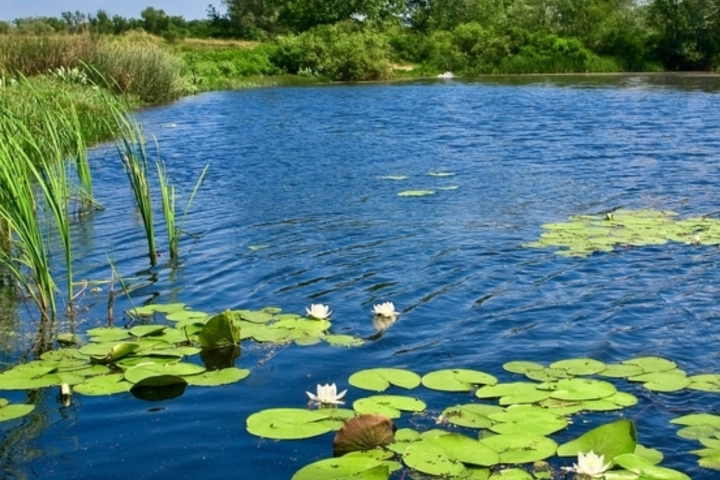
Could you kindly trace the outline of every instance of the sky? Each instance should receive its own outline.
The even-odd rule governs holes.
[[[170,16],[178,15],[183,16],[186,20],[206,18],[206,10],[209,3],[214,4],[217,9],[222,12],[220,0],[0,0],[0,20],[9,21],[18,18],[40,16],[60,17],[62,11],[79,11],[83,13],[95,13],[100,9],[106,10],[111,16],[116,14],[130,18],[140,18],[140,12],[149,6],[163,10]]]

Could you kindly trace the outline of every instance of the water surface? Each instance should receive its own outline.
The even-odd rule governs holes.
[[[510,381],[520,379],[502,371],[502,364],[511,360],[553,361],[582,355],[613,363],[638,355],[659,355],[675,360],[690,373],[718,372],[719,249],[678,244],[619,250],[582,259],[558,257],[553,251],[522,248],[523,243],[538,239],[541,224],[620,207],[672,210],[687,216],[717,212],[720,201],[719,157],[720,153],[720,81],[709,77],[624,76],[618,77],[516,77],[481,80],[297,87],[208,93],[138,113],[148,135],[156,136],[161,155],[181,192],[189,193],[206,163],[211,169],[185,226],[198,237],[182,239],[182,266],[148,268],[143,234],[117,154],[107,145],[93,150],[97,196],[107,208],[76,227],[77,278],[110,279],[109,257],[132,287],[135,303],[181,301],[203,311],[278,306],[289,312],[302,312],[311,302],[331,305],[334,331],[373,338],[364,346],[348,350],[325,346],[268,348],[245,342],[237,366],[252,369],[251,377],[235,385],[211,389],[189,388],[181,398],[152,405],[125,395],[102,398],[75,396],[73,407],[63,409],[51,390],[27,394],[39,407],[33,417],[0,426],[5,478],[80,479],[169,478],[289,478],[300,466],[330,455],[331,435],[300,442],[273,442],[252,437],[244,431],[247,415],[268,407],[304,407],[305,392],[326,381],[347,389],[347,376],[362,368],[389,366],[408,368],[422,374],[440,368],[476,368]],[[700,444],[675,437],[668,420],[682,414],[720,409],[720,396],[699,393],[655,394],[620,381],[621,388],[640,396],[640,406],[622,412],[637,422],[641,442],[665,452],[665,466],[685,471],[694,479],[713,479],[717,473],[699,468],[690,452]],[[432,428],[434,417],[448,405],[473,401],[470,395],[438,395],[421,388],[413,393],[428,401],[430,416],[401,419],[399,425]],[[390,300],[403,312],[397,324],[378,336],[371,322],[372,304]],[[105,296],[86,294],[81,328],[105,324]],[[27,340],[1,341],[3,363],[25,358]],[[458,187],[421,198],[399,197],[402,190]],[[582,426],[553,437],[562,442],[586,431]],[[588,421],[608,421],[618,415],[587,416]],[[401,182],[379,178],[391,174],[409,177]],[[367,394],[351,387],[349,401]],[[455,174],[446,178],[427,175],[438,170]],[[10,317],[3,329],[14,329],[19,319]],[[116,313],[130,304],[121,299]],[[25,394],[7,397],[23,401]]]

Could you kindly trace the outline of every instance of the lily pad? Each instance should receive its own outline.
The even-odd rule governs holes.
[[[660,357],[650,356],[645,357],[639,357],[627,360],[622,362],[623,364],[636,365],[642,368],[644,373],[651,373],[667,371],[677,368],[677,364],[674,362]]]
[[[608,397],[615,394],[617,390],[613,384],[602,380],[573,378],[560,380],[553,384],[542,384],[539,388],[544,388],[551,389],[550,397],[562,400],[574,401],[593,400]]]
[[[157,335],[161,333],[168,328],[164,325],[140,325],[130,329],[130,334],[136,337],[143,337]]]
[[[551,439],[543,436],[528,433],[514,433],[510,434],[501,434],[487,437],[480,440],[480,442],[488,446],[494,450],[499,454],[500,463],[514,464],[529,463],[545,459],[554,455],[557,449],[557,443]]]
[[[572,359],[555,362],[550,365],[551,368],[564,370],[571,375],[590,375],[597,374],[606,369],[606,365],[602,362],[587,358],[579,358],[577,359]]]
[[[110,374],[90,378],[84,382],[75,386],[73,390],[77,393],[89,396],[102,396],[115,394],[130,391],[132,384],[124,380],[123,374]]]
[[[217,386],[235,383],[244,379],[250,374],[250,370],[246,369],[239,369],[235,367],[225,368],[220,370],[208,371],[201,373],[184,377],[189,385],[200,386]]]
[[[366,342],[361,338],[356,337],[349,335],[340,335],[336,334],[334,335],[327,335],[322,337],[322,339],[331,345],[334,346],[346,347],[363,345]]]
[[[321,410],[311,410],[288,408],[274,408],[251,414],[246,421],[246,425],[248,432],[256,436],[281,440],[286,439],[297,439],[308,438],[324,434],[333,430],[335,426],[325,421],[331,417],[331,413]]]
[[[198,335],[198,341],[203,348],[215,348],[238,344],[240,341],[240,328],[234,322],[230,312],[226,312],[213,317],[207,322]]]
[[[13,404],[11,405],[7,405],[0,408],[0,422],[8,421],[19,418],[26,415],[30,413],[35,409],[35,405],[29,404]]]
[[[166,375],[177,376],[185,376],[196,375],[205,372],[205,368],[196,364],[188,363],[162,364],[145,363],[127,369],[124,374],[125,379],[132,383],[137,383],[147,378]]]
[[[561,445],[556,453],[560,456],[577,456],[579,452],[586,453],[592,451],[599,455],[604,455],[606,459],[613,459],[620,455],[634,452],[637,444],[637,436],[635,427],[632,421],[625,419],[621,419],[610,423],[602,425],[591,430],[576,439]]]
[[[345,456],[340,458],[326,459],[315,462],[304,467],[293,475],[292,480],[340,480],[344,479],[363,480],[387,480],[389,477],[389,467],[385,462],[371,458],[359,456]]]
[[[502,412],[506,411],[501,407],[493,405],[476,404],[457,405],[446,409],[441,414],[439,421],[446,421],[451,424],[471,428],[489,428],[493,422],[488,416],[489,414]]]
[[[541,370],[545,368],[542,364],[536,362],[524,361],[512,361],[504,364],[503,369],[511,373],[524,374],[529,370]]]
[[[394,424],[390,419],[381,415],[371,414],[366,415],[360,415],[347,421],[337,433],[333,441],[333,452],[335,456],[341,456],[347,453],[357,451],[367,451],[382,447],[394,442]]]
[[[506,469],[496,472],[491,476],[490,476],[489,480],[534,480],[534,477],[524,470],[517,468],[510,469]]]
[[[531,403],[535,403],[549,398],[552,393],[548,390],[542,390],[538,389],[538,384],[523,382],[515,382],[511,383],[503,383],[495,385],[482,387],[474,393],[479,398],[493,398],[500,397],[499,404],[504,405]]]
[[[422,377],[422,383],[426,388],[443,391],[456,392],[471,391],[475,385],[493,385],[497,384],[497,378],[489,374],[480,371],[464,369],[449,369],[445,370],[440,370],[428,373]]]
[[[690,480],[690,477],[683,473],[678,471],[656,465],[642,457],[633,453],[628,453],[614,457],[614,462],[627,470],[632,472],[644,479],[657,480]]]
[[[402,411],[411,412],[423,412],[426,408],[426,404],[422,401],[418,399],[404,396],[390,395],[378,395],[356,400],[353,404],[353,409],[360,414],[378,414],[390,418],[400,418]]]
[[[375,368],[360,371],[355,373],[349,377],[349,383],[355,387],[379,392],[387,389],[392,385],[408,389],[412,389],[416,387],[420,384],[421,380],[420,376],[415,373],[408,370],[393,368]]]
[[[505,412],[492,413],[487,416],[496,423],[489,428],[494,432],[508,434],[525,432],[545,436],[561,430],[567,427],[568,421],[564,418],[546,409],[540,407],[528,405],[517,405],[507,408]]]

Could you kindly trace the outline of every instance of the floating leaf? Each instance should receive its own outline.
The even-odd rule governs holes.
[[[276,439],[295,439],[308,438],[324,434],[333,430],[334,426],[324,421],[332,416],[322,410],[311,410],[287,408],[274,408],[255,413],[249,416],[246,421],[246,426],[249,433],[261,437]]]
[[[184,376],[195,375],[204,372],[205,368],[196,364],[188,363],[162,364],[145,363],[127,369],[124,374],[126,380],[132,383],[138,383],[147,378],[166,375],[175,376]]]
[[[240,311],[240,315],[243,320],[253,323],[260,323],[258,324],[266,323],[273,319],[273,314],[266,311],[252,311],[244,310]]]
[[[511,469],[506,469],[496,472],[491,476],[490,476],[489,480],[532,480],[535,478],[527,472],[521,469],[517,468],[513,468]]]
[[[625,364],[607,364],[606,369],[599,373],[599,375],[607,377],[616,378],[625,378],[635,376],[644,373],[644,371],[641,366],[637,365]]]
[[[30,413],[35,409],[35,405],[29,404],[15,404],[11,405],[7,405],[0,408],[0,422],[9,421],[26,415]]]
[[[660,357],[649,356],[645,357],[640,357],[627,360],[622,362],[623,364],[636,365],[642,368],[644,373],[651,373],[667,371],[675,369],[678,365],[674,362]]]
[[[358,346],[362,345],[366,342],[361,338],[348,335],[327,335],[321,338],[328,343],[333,346],[339,346],[343,347]]]
[[[458,460],[451,458],[442,447],[433,444],[429,442],[421,441],[409,445],[403,454],[403,462],[408,466],[416,470],[430,475],[445,476],[459,476],[466,472],[465,466]]]
[[[499,455],[499,463],[516,464],[533,462],[551,457],[555,454],[558,445],[551,439],[542,436],[529,433],[513,433],[511,434],[501,434],[488,437],[481,439],[480,442],[496,451]]]
[[[528,403],[535,403],[549,398],[551,393],[549,390],[539,390],[537,384],[524,382],[515,382],[511,383],[506,383],[483,387],[477,390],[474,394],[479,398],[491,398],[500,397],[500,404],[504,405]]]
[[[542,364],[536,362],[522,361],[512,361],[504,364],[503,369],[507,371],[512,373],[525,374],[529,370],[541,370],[545,368]]]
[[[602,362],[587,358],[579,358],[577,359],[572,359],[555,362],[550,365],[551,368],[564,370],[571,375],[591,375],[599,373],[606,369],[606,365]]]
[[[238,382],[249,376],[251,370],[232,367],[230,368],[225,368],[220,370],[208,371],[198,374],[184,377],[189,385],[200,386],[216,386],[229,384]]]
[[[349,383],[358,388],[376,391],[384,391],[392,385],[398,386],[407,389],[412,389],[416,387],[420,384],[421,380],[420,376],[415,373],[408,370],[393,368],[376,368],[359,371],[349,377]]]
[[[600,380],[575,378],[560,380],[554,384],[550,385],[544,384],[539,388],[552,388],[550,396],[557,399],[572,401],[593,400],[611,396],[615,394],[617,390],[615,386],[608,382]]]
[[[356,480],[387,480],[389,477],[389,468],[386,463],[372,458],[356,456],[344,456],[344,457],[320,460],[304,467],[293,475],[292,480],[341,480],[346,478]]]
[[[560,456],[577,456],[579,452],[586,453],[592,451],[599,455],[604,455],[607,460],[613,459],[622,454],[634,452],[637,444],[637,436],[635,427],[632,421],[625,419],[621,419],[616,421],[596,427],[578,438],[562,445],[558,449],[557,454]]]
[[[74,391],[77,393],[90,396],[99,396],[110,395],[118,393],[127,392],[131,389],[132,384],[124,380],[123,374],[110,374],[90,378],[83,383],[79,384],[74,387]]]
[[[540,435],[548,435],[564,429],[568,425],[568,421],[564,418],[541,407],[526,405],[516,405],[508,408],[503,412],[492,413],[487,416],[496,423],[489,428],[494,432],[508,434],[525,432]]]
[[[472,404],[466,404],[464,405],[458,405],[445,409],[441,415],[439,421],[446,421],[455,425],[472,428],[489,428],[493,423],[487,415],[494,413],[504,412],[504,408],[494,405]]]
[[[349,452],[357,451],[370,450],[387,445],[394,442],[394,424],[390,419],[381,415],[373,414],[365,414],[353,418],[347,421],[341,429],[337,433],[333,441],[333,452],[335,456],[341,456]]]
[[[688,386],[689,389],[710,392],[716,393],[720,393],[720,375],[716,374],[702,374],[700,375],[696,375],[689,377],[691,382]]]
[[[203,348],[211,348],[222,347],[230,345],[237,345],[240,341],[240,328],[233,321],[232,315],[228,311],[211,318],[202,329],[198,337],[198,341]]]
[[[489,374],[480,371],[464,369],[448,369],[444,370],[440,370],[428,373],[422,377],[422,384],[427,388],[435,390],[454,392],[471,391],[475,385],[495,385],[497,382],[497,378]]]
[[[412,412],[420,412],[426,410],[426,404],[418,399],[404,396],[390,395],[378,395],[356,400],[353,404],[353,409],[359,413],[364,414],[378,414],[383,415],[389,418],[400,418],[401,411]]]
[[[180,311],[177,311],[169,314],[166,316],[166,320],[178,322],[192,320],[198,320],[198,321],[206,319],[208,316],[208,314],[203,312],[188,310],[184,310]]]
[[[690,480],[690,477],[681,472],[656,465],[642,457],[633,453],[628,453],[614,457],[614,462],[644,479],[659,480]]]
[[[168,327],[164,325],[140,325],[130,329],[130,334],[136,337],[141,337],[157,335],[163,332]]]

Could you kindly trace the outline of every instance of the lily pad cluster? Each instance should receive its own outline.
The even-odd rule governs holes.
[[[600,215],[586,215],[572,216],[568,222],[550,223],[542,225],[544,231],[537,242],[527,243],[525,247],[540,248],[557,247],[559,255],[584,257],[596,252],[611,252],[617,247],[640,247],[650,245],[661,245],[671,242],[699,245],[720,246],[720,221],[706,216],[680,219],[675,212],[652,210],[630,210],[620,209]]]
[[[317,462],[300,470],[294,478],[302,480],[327,469],[328,478],[345,478],[344,473],[333,476],[329,472],[344,471],[348,478],[388,478],[393,471],[403,466],[426,474],[454,478],[504,479],[551,478],[553,469],[543,462],[554,457],[577,457],[579,453],[593,452],[604,457],[610,469],[603,478],[631,480],[689,480],[685,474],[659,465],[663,454],[639,445],[633,421],[622,419],[592,429],[574,440],[559,445],[551,436],[573,426],[573,415],[588,411],[599,412],[625,409],[639,402],[634,395],[621,391],[607,379],[586,377],[625,378],[643,383],[649,390],[668,392],[679,374],[676,363],[659,357],[636,357],[614,365],[587,358],[562,360],[546,366],[537,362],[515,361],[503,365],[506,371],[526,376],[528,380],[502,383],[490,373],[469,369],[449,369],[433,371],[421,376],[409,370],[394,368],[375,368],[359,371],[349,377],[349,384],[360,389],[382,392],[395,388],[411,391],[419,386],[442,392],[469,392],[477,401],[445,407],[437,418],[436,424],[446,426],[422,432],[408,428],[398,429],[391,444],[377,443],[383,455],[376,457],[360,454]],[[381,394],[367,396],[353,401],[353,410],[343,410],[344,415],[371,416],[397,420],[408,414],[427,417],[428,407],[424,400],[406,395]],[[271,410],[257,413],[248,418],[248,431],[262,437],[282,439],[275,431],[284,427]],[[328,422],[327,414],[337,421],[336,410],[321,410],[299,438],[321,435],[340,427]],[[294,409],[289,426],[297,434],[297,422],[308,410]],[[689,384],[712,383],[707,375],[690,377]],[[379,435],[357,434],[358,443]],[[720,432],[720,416],[713,432]],[[720,433],[716,443],[720,448]]]
[[[36,360],[16,366],[0,374],[0,390],[25,390],[61,385],[71,386],[75,392],[85,395],[108,395],[130,391],[138,397],[150,400],[173,397],[183,393],[187,385],[214,386],[237,382],[249,376],[250,370],[236,368],[233,363],[239,352],[240,330],[230,314],[224,313],[209,318],[201,327],[180,329],[158,324],[139,325],[132,328],[95,328],[87,332],[89,342],[83,346],[75,345],[45,352]],[[188,360],[199,355],[206,365]]]
[[[358,346],[364,343],[364,339],[354,336],[333,334],[329,333],[331,322],[327,319],[317,319],[293,313],[283,313],[279,307],[267,307],[260,310],[234,310],[227,313],[232,316],[235,325],[240,329],[240,340],[253,340],[264,343],[282,344],[293,343],[303,346],[313,345],[323,341],[335,346]],[[202,328],[211,317],[207,313],[190,309],[183,304],[163,305],[154,304],[141,307],[128,311],[131,315],[147,318],[160,313],[165,314],[165,319],[171,322],[176,322],[176,329],[189,329],[194,332]]]
[[[696,440],[701,443],[704,448],[690,452],[699,456],[698,463],[701,467],[707,468],[715,470],[720,470],[720,416],[707,413],[701,413],[699,414],[691,414],[673,419],[671,423],[684,426],[676,434],[682,438]]]

